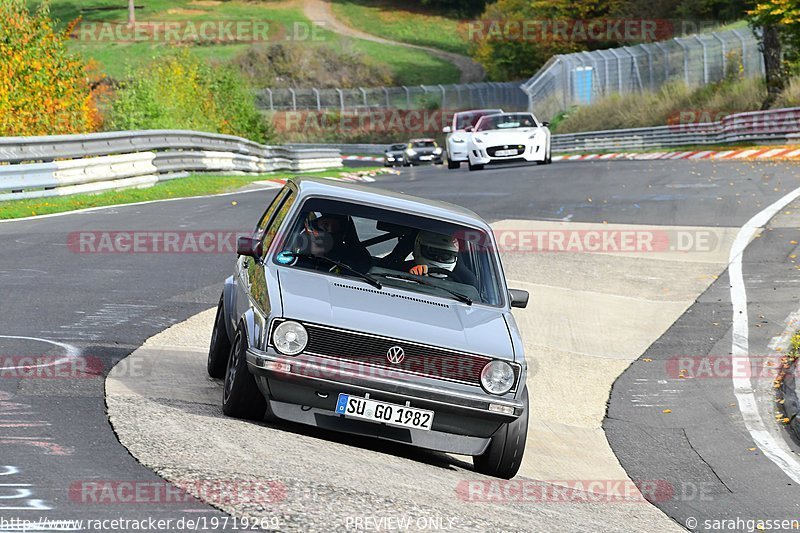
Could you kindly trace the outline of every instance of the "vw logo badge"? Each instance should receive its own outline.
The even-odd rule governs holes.
[[[405,356],[404,349],[399,346],[392,346],[387,352],[387,359],[390,363],[394,364],[398,364],[403,361]]]

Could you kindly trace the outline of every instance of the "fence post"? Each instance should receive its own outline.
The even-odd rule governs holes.
[[[442,84],[438,84],[438,86],[442,92],[442,96],[441,109],[445,109],[446,96],[446,92],[444,87]]]
[[[289,88],[290,93],[292,96],[292,110],[295,111],[296,111],[296,95],[295,91],[291,88]]]
[[[674,40],[682,49],[684,53],[684,78],[685,84],[688,88],[690,86],[689,73],[689,51],[687,46],[681,42],[680,38],[675,38]]]
[[[733,32],[737,37],[740,40],[742,53],[742,67],[744,75],[747,76],[747,65],[746,67],[747,47],[746,41],[736,28]]]
[[[273,94],[271,89],[267,87],[266,91],[268,92],[269,98],[270,111],[274,111],[273,98]]]
[[[664,81],[665,83],[669,78],[669,68],[670,64],[669,59],[669,53],[665,46],[658,42],[652,43],[660,50],[664,53],[664,68],[665,72]]]
[[[640,44],[639,47],[647,54],[648,62],[649,87],[650,89],[654,88],[654,80],[653,61],[653,57],[650,51],[648,46],[644,44]]]
[[[317,109],[318,111],[321,110],[320,94],[317,88],[312,88],[313,93],[314,92],[316,99]]]
[[[727,50],[726,41],[720,37],[717,33],[712,33],[712,36],[718,40],[721,44],[722,66],[722,79],[724,79],[726,75],[727,67]]]
[[[622,94],[622,67],[621,56],[617,53],[615,49],[608,49],[617,60],[618,78],[618,92]]]
[[[695,35],[695,40],[700,43],[702,48],[703,58],[703,79],[704,85],[708,84],[708,63],[707,48],[705,42],[701,39],[699,35]]]
[[[390,102],[389,93],[388,89],[384,86],[381,87],[384,93],[385,97],[386,107],[387,109],[391,107]]]
[[[455,84],[453,87],[455,88],[457,95],[458,108],[461,109],[462,107],[462,102],[461,89],[460,84]]]
[[[404,89],[406,96],[406,102],[407,106],[406,109],[411,109],[410,92],[408,87],[404,85],[401,87]]]
[[[362,95],[362,98],[364,107],[369,107],[367,101],[367,97],[366,92],[363,87],[360,87],[358,88]]]
[[[337,88],[335,89],[339,95],[340,99],[340,110],[343,114],[345,109],[345,108],[343,92],[341,89]]]

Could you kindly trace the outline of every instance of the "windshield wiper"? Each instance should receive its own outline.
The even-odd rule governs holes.
[[[371,285],[380,290],[382,286],[381,282],[369,275],[361,272],[346,264],[321,255],[308,254],[288,251],[284,251],[280,254],[290,255],[294,258],[312,260],[321,260],[338,267],[362,279]]]
[[[378,275],[382,277],[390,278],[413,282],[426,286],[437,288],[449,293],[458,300],[468,305],[472,305],[473,301],[471,298],[463,294],[415,276],[402,274],[386,273],[379,273]]]

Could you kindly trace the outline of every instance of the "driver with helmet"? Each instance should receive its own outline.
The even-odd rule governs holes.
[[[419,276],[428,276],[445,279],[450,279],[457,282],[469,284],[477,287],[477,280],[472,272],[467,268],[460,265],[458,260],[460,248],[458,240],[451,236],[425,230],[421,230],[416,237],[414,245],[414,265],[408,269],[409,273]]]

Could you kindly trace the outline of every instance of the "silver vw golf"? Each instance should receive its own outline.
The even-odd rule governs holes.
[[[509,308],[526,306],[528,293],[507,288],[491,229],[479,216],[460,207],[370,188],[321,180],[298,178],[289,181],[263,213],[252,236],[239,238],[235,274],[226,280],[219,303],[208,358],[208,375],[224,379],[223,410],[226,415],[253,420],[284,420],[474,457],[475,471],[503,478],[512,478],[520,468],[526,440],[528,417],[525,358],[519,332]]]

